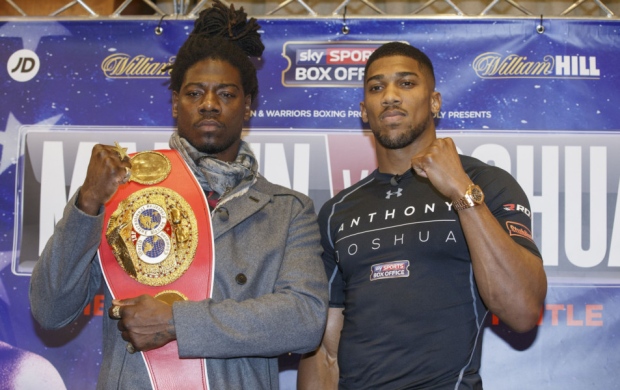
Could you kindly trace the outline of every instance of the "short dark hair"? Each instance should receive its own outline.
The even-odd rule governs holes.
[[[398,42],[389,42],[382,45],[371,54],[365,66],[365,75],[366,75],[371,64],[375,61],[381,58],[395,56],[402,56],[409,57],[417,61],[423,69],[426,69],[430,75],[434,85],[435,79],[434,68],[432,62],[428,56],[417,48],[408,44],[402,42]]]
[[[242,7],[237,11],[232,4],[229,9],[218,0],[214,0],[213,6],[202,11],[194,24],[194,29],[179,50],[174,63],[170,66],[171,72],[170,84],[169,88],[174,91],[179,92],[182,86],[185,75],[189,68],[196,63],[205,59],[220,60],[227,62],[239,70],[242,83],[243,92],[254,100],[258,93],[258,81],[256,68],[248,56],[260,57],[264,50],[264,46],[257,31],[260,27],[254,18],[247,20],[247,16]]]

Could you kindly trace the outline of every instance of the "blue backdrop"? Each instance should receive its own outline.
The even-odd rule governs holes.
[[[518,336],[492,318],[485,333],[482,376],[489,389],[608,389],[617,387],[620,360],[618,334],[620,327],[620,230],[619,185],[620,168],[619,103],[620,21],[545,19],[545,32],[536,33],[540,19],[414,18],[398,20],[348,19],[349,34],[343,34],[341,20],[259,19],[266,51],[258,61],[260,88],[246,137],[260,158],[262,172],[269,179],[309,194],[319,208],[331,195],[368,174],[376,166],[370,137],[359,117],[364,63],[370,53],[384,41],[405,41],[425,51],[434,62],[438,89],[443,95],[443,106],[435,121],[441,136],[453,136],[461,152],[504,168],[515,176],[530,197],[535,239],[542,251],[550,285],[539,327],[532,332]],[[94,300],[80,319],[60,331],[43,331],[30,316],[28,293],[30,271],[71,193],[82,183],[92,144],[120,142],[131,151],[165,147],[173,126],[166,72],[162,72],[193,27],[190,20],[163,20],[163,35],[154,34],[159,20],[12,21],[0,21],[0,60],[7,66],[1,71],[0,146],[0,341],[45,357],[58,369],[68,389],[94,388],[101,358],[101,296]],[[282,358],[282,388],[294,387],[295,356]]]

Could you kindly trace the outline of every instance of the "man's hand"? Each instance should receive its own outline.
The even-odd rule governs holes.
[[[85,180],[80,191],[77,203],[77,207],[87,214],[96,215],[102,205],[112,198],[120,185],[125,183],[129,180],[131,164],[129,159],[126,153],[126,149],[119,146],[113,146],[97,144],[93,148]]]
[[[109,310],[109,314],[111,318],[119,319],[118,328],[121,333],[122,338],[132,344],[136,351],[146,351],[158,348],[176,339],[176,335],[173,318],[172,306],[148,295],[143,295],[133,298],[121,300],[113,300],[113,305]],[[116,309],[117,306],[121,308]]]
[[[428,178],[433,186],[443,195],[449,198],[453,201],[460,198],[464,195],[467,188],[472,182],[464,170],[457,151],[454,142],[451,138],[439,138],[434,140],[430,146],[415,156],[411,160],[411,165],[418,176]]]

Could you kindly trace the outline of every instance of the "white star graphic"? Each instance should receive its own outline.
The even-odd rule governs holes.
[[[9,167],[15,164],[23,151],[18,151],[19,141],[19,130],[22,125],[11,112],[8,116],[7,125],[4,132],[0,132],[0,144],[2,147],[0,162],[0,174],[4,173]],[[52,127],[63,116],[60,114],[35,124],[37,125],[41,125],[45,127]]]
[[[65,28],[62,24],[58,23],[42,24],[42,25],[22,23],[5,23],[0,29],[0,37],[18,37],[22,39],[23,44],[23,48],[35,52],[41,38],[45,36],[58,36],[71,35],[70,31]]]

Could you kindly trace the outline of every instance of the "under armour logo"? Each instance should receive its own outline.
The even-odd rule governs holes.
[[[390,191],[389,190],[386,194],[386,199],[391,199],[389,198],[393,195],[397,195],[395,196],[400,197],[402,194],[402,188],[398,188],[398,190],[394,192]]]

